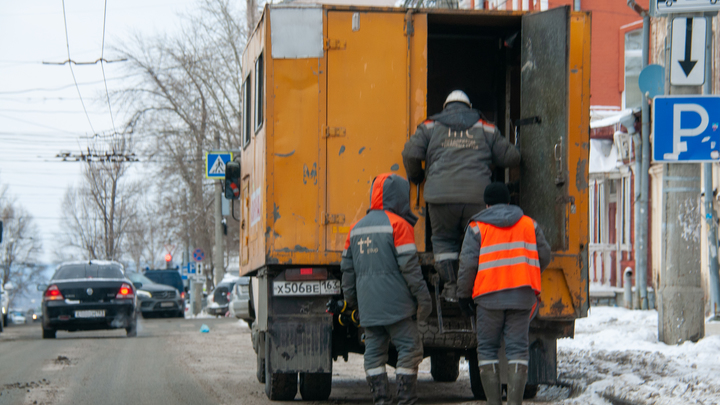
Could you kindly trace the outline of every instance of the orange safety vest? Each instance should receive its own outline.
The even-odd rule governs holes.
[[[479,254],[478,270],[475,280],[473,292],[473,298],[489,293],[523,287],[531,287],[538,296],[541,290],[541,272],[535,234],[535,222],[529,216],[523,216],[515,225],[505,228],[496,227],[482,222],[472,221],[469,225],[475,233],[479,233],[481,237],[481,246]]]

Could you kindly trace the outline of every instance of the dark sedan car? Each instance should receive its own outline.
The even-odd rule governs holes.
[[[127,277],[131,280],[137,291],[138,305],[139,310],[144,318],[154,315],[184,317],[184,298],[178,290],[170,286],[154,282],[140,273],[128,273]]]
[[[90,261],[61,264],[50,281],[50,285],[44,289],[42,308],[42,320],[43,338],[55,338],[57,330],[71,331],[125,328],[129,338],[137,335],[137,321],[135,307],[135,291],[130,280],[125,277],[122,265],[115,262]]]

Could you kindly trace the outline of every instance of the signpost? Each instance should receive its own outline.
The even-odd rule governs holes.
[[[699,86],[703,84],[705,80],[705,45],[707,25],[705,18],[681,17],[675,17],[672,22],[671,65],[671,69],[670,80],[672,85]]]
[[[653,150],[653,161],[658,162],[720,162],[720,96],[710,95],[693,95],[691,96],[659,96],[654,99],[653,120],[653,131],[654,135]]]
[[[225,178],[225,167],[226,163],[233,160],[233,156],[232,152],[222,151],[214,151],[210,152],[206,152],[206,157],[205,161],[206,165],[206,178],[211,179],[217,179],[221,180]]]
[[[711,11],[720,11],[720,1],[716,0],[650,0],[652,1],[656,1],[656,13],[659,15],[683,13],[691,13]]]

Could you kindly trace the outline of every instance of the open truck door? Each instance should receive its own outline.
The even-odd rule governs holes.
[[[571,337],[574,332],[574,319],[586,316],[588,308],[588,258],[587,254],[589,119],[590,17],[587,13],[571,12],[569,7],[560,7],[546,12],[527,14],[522,17],[522,42],[520,72],[521,118],[515,121],[518,137],[517,142],[522,154],[518,192],[519,204],[526,214],[536,220],[541,227],[553,251],[553,260],[542,275],[542,289],[539,315],[531,324],[529,385],[556,382],[556,338]]]

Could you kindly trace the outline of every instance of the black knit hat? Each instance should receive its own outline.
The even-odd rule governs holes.
[[[484,192],[484,200],[487,205],[506,204],[510,204],[510,195],[509,191],[507,187],[504,183],[500,182],[494,182],[487,186]]]

